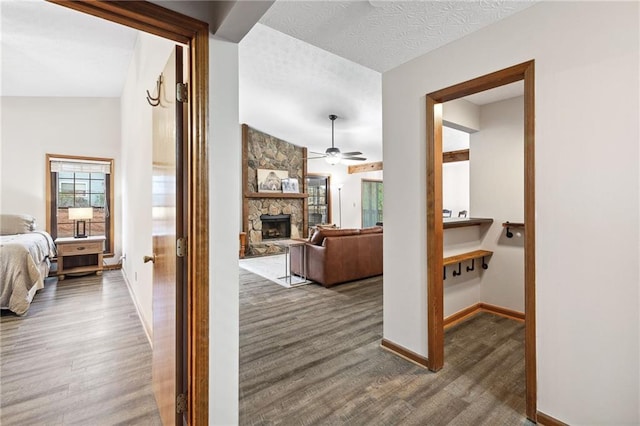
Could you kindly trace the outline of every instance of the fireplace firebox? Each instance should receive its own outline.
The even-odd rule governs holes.
[[[283,239],[290,238],[291,234],[291,222],[289,214],[284,214],[280,215],[261,215],[260,219],[262,223],[262,240],[275,239]]]

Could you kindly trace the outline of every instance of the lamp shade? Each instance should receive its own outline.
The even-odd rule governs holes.
[[[90,207],[86,208],[68,208],[68,218],[71,220],[82,220],[93,219],[93,208]]]

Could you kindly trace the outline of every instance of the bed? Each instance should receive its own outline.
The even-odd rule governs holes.
[[[50,260],[55,257],[56,251],[55,245],[51,237],[47,232],[35,230],[35,219],[28,215],[0,215],[0,308],[10,310],[19,315],[24,315],[28,310],[31,302],[36,292],[44,287],[44,280],[48,275],[50,267]]]

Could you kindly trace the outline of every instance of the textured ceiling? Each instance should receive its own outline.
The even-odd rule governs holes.
[[[459,1],[278,1],[265,13],[260,22],[277,30],[377,71],[384,72],[532,5],[536,1],[497,1],[493,0],[473,1]]]
[[[340,118],[335,121],[335,144],[343,151],[362,151],[369,160],[380,160],[382,156],[381,74],[345,59],[262,25],[257,24],[242,41],[239,46],[240,86],[240,121],[260,130],[295,144],[308,147],[314,151],[324,152],[331,144],[331,122],[327,116],[334,113]]]
[[[1,24],[1,53],[2,73],[0,91],[1,96],[59,96],[82,97],[120,97],[137,37],[138,31],[43,1],[29,1],[1,0],[0,4]]]

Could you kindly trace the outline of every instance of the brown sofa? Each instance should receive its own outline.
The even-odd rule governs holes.
[[[295,246],[291,248],[291,270],[293,274],[302,275],[301,264],[302,249],[306,251],[306,277],[327,287],[337,284],[383,274],[383,236],[382,227],[376,227],[357,229],[318,229],[304,246]]]

